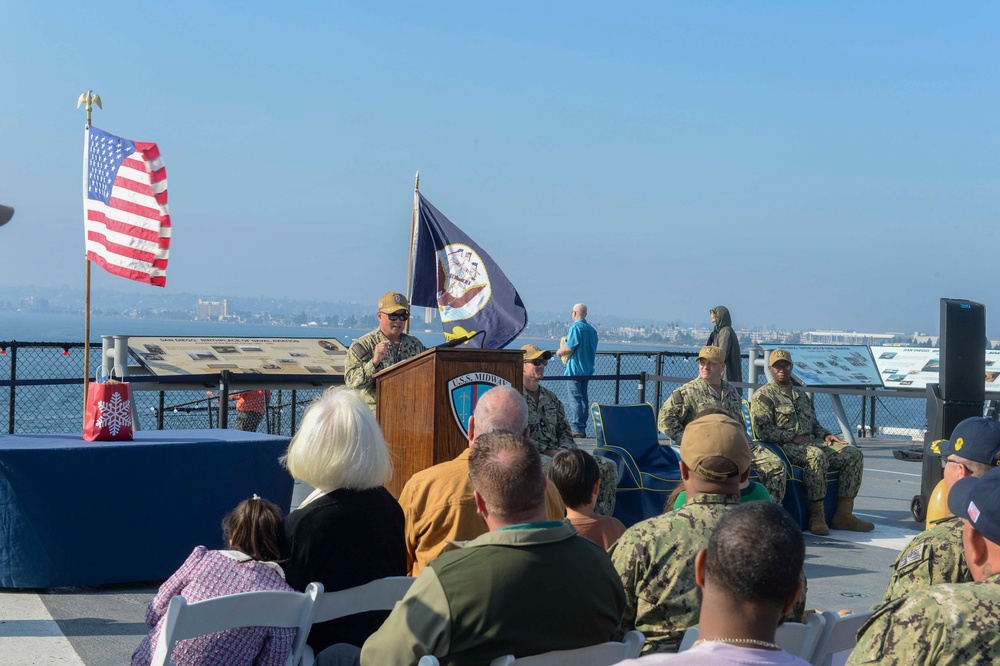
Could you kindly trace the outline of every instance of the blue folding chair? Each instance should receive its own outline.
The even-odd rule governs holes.
[[[776,454],[785,465],[788,478],[782,505],[799,525],[802,530],[808,529],[809,507],[809,502],[803,478],[803,469],[790,463],[781,447],[775,444],[756,440],[749,410],[749,401],[743,400],[743,411],[749,434],[754,440],[753,444],[759,444]],[[829,524],[835,511],[839,492],[839,472],[830,467],[827,471],[827,490],[824,502],[824,513]]]
[[[622,405],[603,405],[594,403],[591,408],[595,426],[597,442],[595,453],[612,461],[617,465],[619,478],[614,516],[627,526],[663,513],[664,506],[670,495],[681,482],[678,456],[670,446],[659,442],[654,409],[650,404]]]

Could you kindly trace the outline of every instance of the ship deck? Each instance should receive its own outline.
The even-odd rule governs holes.
[[[158,582],[90,588],[58,588],[46,590],[0,590],[0,664],[106,665],[128,663],[130,655],[147,631],[144,621],[145,608],[158,588]],[[893,450],[912,446],[908,440],[862,439],[858,442],[865,455],[865,473],[855,512],[876,524],[875,532],[864,534],[836,531],[823,538],[806,533],[808,591],[807,606],[812,609],[865,611],[880,600],[888,580],[888,567],[900,549],[923,528],[910,517],[910,500],[920,489],[920,465],[894,459]],[[297,483],[292,501],[295,508],[312,489]],[[582,441],[583,448],[593,448],[594,440]]]

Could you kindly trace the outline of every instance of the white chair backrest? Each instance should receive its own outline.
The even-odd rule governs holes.
[[[779,626],[776,633],[775,641],[782,649],[807,661],[811,659],[821,638],[826,621],[824,614],[814,613],[807,617],[805,623],[793,623],[787,622]],[[698,639],[699,632],[697,626],[688,629],[685,633],[681,642],[679,650],[683,651],[691,648]]]
[[[582,648],[549,652],[537,655],[518,658],[508,655],[494,659],[490,662],[490,666],[610,666],[626,659],[639,657],[646,638],[641,632],[633,630],[627,633],[622,642],[610,642]]]
[[[378,579],[362,585],[339,591],[326,592],[319,597],[313,608],[312,623],[320,623],[363,612],[386,610],[391,611],[397,602],[403,598],[416,578],[405,576],[397,576]]]
[[[365,584],[348,589],[328,592],[320,595],[313,607],[310,625],[369,611],[391,611],[397,602],[401,600],[416,578],[404,576],[396,576],[377,579]],[[305,645],[302,651],[301,666],[312,666],[315,660],[315,654],[310,646]],[[434,666],[429,662],[425,666]]]
[[[424,655],[418,662],[418,666],[439,666],[439,661],[436,657],[429,655]]]
[[[826,622],[823,633],[810,661],[816,666],[835,666],[846,662],[847,657],[856,644],[856,635],[861,626],[872,615],[872,611],[841,617],[835,611],[823,611]]]
[[[314,602],[323,589],[318,583],[312,583],[305,592],[258,591],[224,596],[188,604],[182,595],[173,597],[169,603],[163,628],[151,660],[151,666],[167,666],[174,647],[177,641],[236,628],[261,626],[297,629],[292,653],[286,663],[290,666],[296,664],[304,648]]]

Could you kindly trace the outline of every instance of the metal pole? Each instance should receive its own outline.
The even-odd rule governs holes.
[[[863,396],[861,398],[861,405],[860,424],[859,426],[861,431],[860,436],[863,437],[867,434],[864,431],[867,420],[866,415],[867,398]]]
[[[661,389],[662,383],[657,380],[655,391],[655,402],[654,409],[658,407],[661,403]],[[663,352],[657,352],[656,371],[657,376],[662,376],[663,372],[662,373]]]
[[[290,435],[294,436],[296,431],[296,424],[297,416],[296,412],[297,406],[297,391],[293,389],[291,392],[291,406]]]
[[[220,395],[219,410],[219,429],[228,429],[228,411],[229,393],[229,370],[221,370],[220,377],[219,391]]]
[[[617,352],[615,354],[616,363],[615,372],[616,376],[615,385],[615,397],[614,404],[620,404],[620,385],[621,363],[621,353]]]
[[[159,403],[157,419],[157,430],[163,430],[164,422],[165,396],[165,392],[161,390],[159,393]]]
[[[13,435],[15,424],[15,386],[12,384],[9,389],[9,422],[8,433]],[[11,355],[10,378],[12,382],[16,379],[17,341],[11,341]]]
[[[639,377],[637,389],[637,400],[638,404],[642,404],[646,402],[646,383],[647,373],[643,371],[639,373]]]
[[[870,433],[873,438],[875,436],[876,420],[876,406],[877,400],[876,396],[871,396],[871,405],[869,413],[870,423]]]

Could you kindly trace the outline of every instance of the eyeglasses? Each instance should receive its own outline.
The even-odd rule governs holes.
[[[546,366],[548,362],[547,360],[543,360],[539,359],[540,360],[533,360],[525,361],[525,363],[533,365],[537,367],[542,366]]]
[[[400,313],[393,314],[383,313],[390,321],[407,321],[409,317],[409,313],[404,312]]]
[[[941,458],[941,465],[943,469],[946,468],[949,463],[959,465],[964,467],[964,464],[956,460],[950,458],[949,456],[945,458]]]

